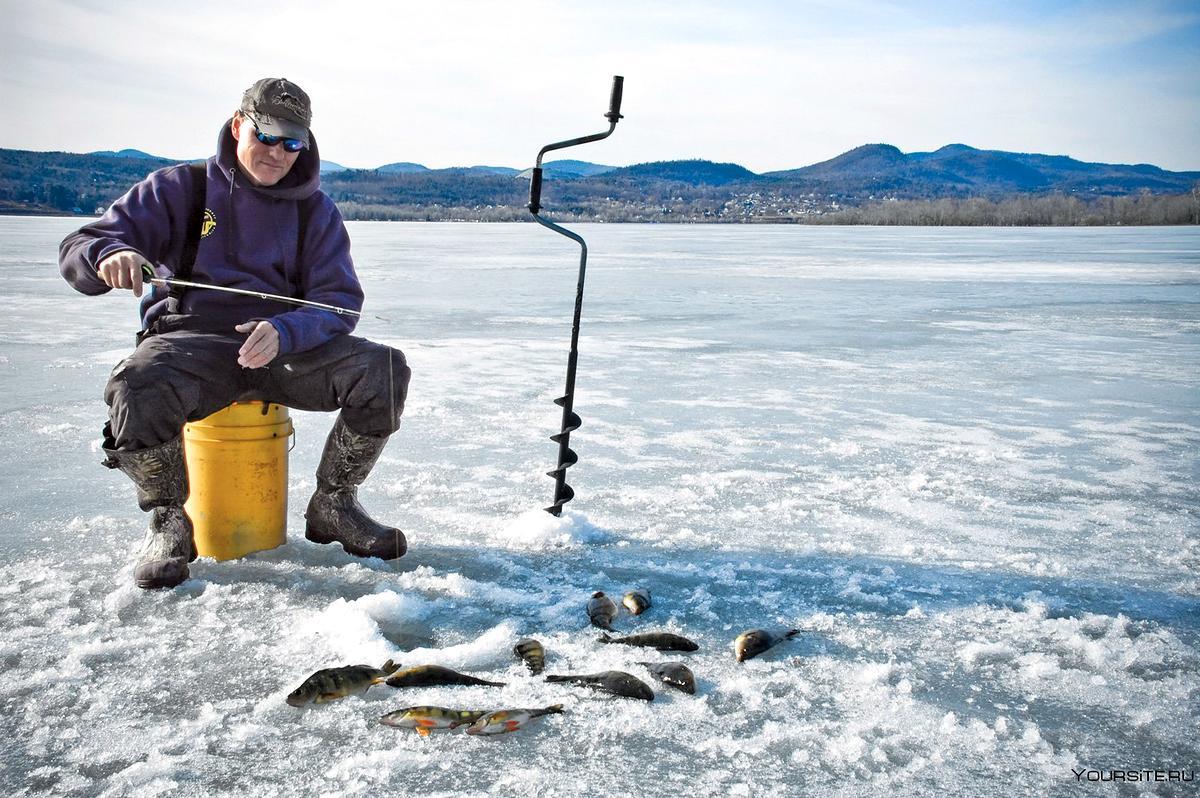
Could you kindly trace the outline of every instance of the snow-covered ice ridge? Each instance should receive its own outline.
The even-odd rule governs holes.
[[[372,311],[398,321],[361,331],[405,349],[415,374],[403,428],[360,495],[372,513],[403,526],[413,547],[402,561],[359,560],[303,540],[303,509],[330,416],[294,412],[298,441],[291,457],[289,543],[236,562],[199,561],[178,590],[149,594],[132,587],[129,561],[145,523],[122,476],[97,466],[102,383],[130,340],[131,297],[78,298],[56,277],[53,248],[72,220],[0,219],[5,293],[0,299],[0,439],[15,456],[0,458],[0,665],[0,790],[9,795],[444,795],[549,792],[564,795],[1181,795],[1181,783],[1079,783],[1074,772],[1200,767],[1200,538],[1198,524],[1200,234],[1191,230],[1028,231],[592,228],[577,407],[585,423],[571,438],[582,459],[568,474],[579,496],[561,520],[548,516],[553,446],[575,280],[572,253],[530,226],[355,225],[350,229]],[[394,658],[406,665],[435,663],[507,683],[506,687],[387,688],[302,711],[283,701],[315,669]],[[557,704],[568,711],[496,740],[440,733],[426,739],[378,724],[379,715],[412,704],[489,708]],[[619,632],[671,630],[699,642],[699,652],[669,655],[598,643],[584,611],[588,595],[645,586],[655,599],[645,616],[618,618]],[[655,687],[654,703],[613,699],[530,676],[510,649],[524,635],[543,640],[549,673],[627,670]],[[803,634],[742,665],[733,660],[732,639],[754,626],[797,626]],[[696,697],[665,688],[635,662],[683,659],[700,682]]]

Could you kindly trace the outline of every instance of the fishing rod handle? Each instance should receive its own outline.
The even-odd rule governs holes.
[[[615,125],[622,116],[620,112],[623,90],[623,76],[613,76],[613,81],[610,99],[610,106],[609,110],[605,115],[610,122]]]

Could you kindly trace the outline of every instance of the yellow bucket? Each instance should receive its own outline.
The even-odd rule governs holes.
[[[293,427],[286,406],[254,401],[235,403],[203,419],[185,424],[183,433],[190,492],[185,509],[193,524],[198,555],[222,560],[231,559],[282,545],[286,539],[288,454]]]

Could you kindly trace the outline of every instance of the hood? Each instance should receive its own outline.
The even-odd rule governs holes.
[[[317,191],[320,187],[320,161],[318,145],[315,136],[310,132],[310,142],[308,147],[302,151],[288,174],[274,186],[255,186],[246,179],[245,185],[262,194],[279,199],[292,200],[303,200]],[[232,118],[225,122],[218,136],[217,163],[226,175],[238,164],[236,154],[237,143],[231,132]]]

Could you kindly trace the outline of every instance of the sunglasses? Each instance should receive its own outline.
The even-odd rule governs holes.
[[[282,143],[284,148],[288,152],[299,152],[307,146],[302,140],[272,135],[265,134],[258,129],[257,125],[255,125],[255,135],[258,141],[269,147]]]

